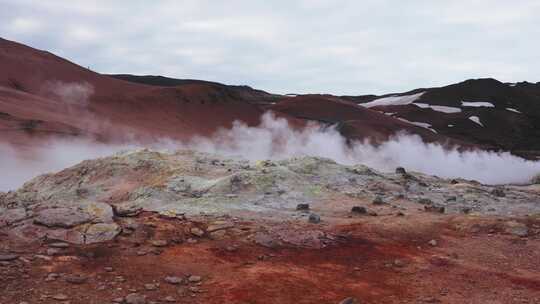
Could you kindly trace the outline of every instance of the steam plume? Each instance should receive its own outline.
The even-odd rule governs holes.
[[[287,121],[268,113],[263,116],[261,124],[256,127],[250,127],[236,121],[231,129],[220,130],[210,137],[196,137],[187,142],[179,142],[166,139],[161,139],[148,147],[156,149],[188,149],[253,160],[266,159],[280,159],[305,155],[327,157],[344,164],[352,164],[361,163],[382,171],[394,170],[399,165],[410,171],[416,171],[448,178],[458,177],[477,180],[489,184],[516,183],[526,183],[540,171],[540,162],[529,161],[506,153],[498,153],[483,151],[460,152],[456,150],[448,150],[437,144],[424,143],[419,136],[401,134],[380,145],[375,146],[367,142],[359,142],[348,146],[345,139],[333,128],[321,128],[313,124],[302,130],[295,130],[289,127]],[[121,150],[144,146],[136,142],[121,145],[109,144],[99,144],[84,140],[69,141],[57,140],[36,150],[32,155],[22,155],[8,145],[0,145],[0,172],[13,172],[0,176],[0,190],[14,189],[32,177],[42,173],[59,170],[87,159],[108,155]]]

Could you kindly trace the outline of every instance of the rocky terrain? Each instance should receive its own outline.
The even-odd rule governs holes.
[[[136,150],[84,162],[61,171],[36,177],[17,190],[0,194],[0,303],[538,303],[540,299],[540,184],[490,186],[463,179],[448,180],[396,168],[395,172],[382,173],[361,165],[345,166],[325,158],[303,157],[275,161],[265,160],[253,162],[190,151],[168,151]]]

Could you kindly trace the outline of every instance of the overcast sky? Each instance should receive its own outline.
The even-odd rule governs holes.
[[[254,0],[190,1],[108,1],[0,0],[0,36],[46,50],[102,73],[156,74],[179,78],[205,79],[230,84],[245,84],[276,93],[314,93],[355,94],[400,92],[419,87],[440,86],[470,78],[493,77],[503,81],[540,81],[540,1],[507,1],[485,0],[450,1],[422,0],[368,1],[309,0],[259,1]]]

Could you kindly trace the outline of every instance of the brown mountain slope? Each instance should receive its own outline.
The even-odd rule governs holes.
[[[172,87],[158,87],[124,81],[93,72],[47,52],[34,49],[8,40],[0,39],[0,112],[7,114],[0,117],[0,132],[9,132],[9,136],[1,136],[4,141],[16,142],[28,135],[27,129],[22,127],[25,121],[42,121],[33,130],[38,134],[47,133],[46,124],[61,126],[57,133],[95,134],[102,139],[120,139],[136,137],[143,139],[159,136],[164,136],[176,139],[183,139],[196,135],[207,135],[222,127],[229,127],[235,119],[256,126],[263,111],[256,105],[244,99],[226,86],[217,86],[212,83],[195,83]],[[20,120],[21,124],[13,123],[13,119]]]

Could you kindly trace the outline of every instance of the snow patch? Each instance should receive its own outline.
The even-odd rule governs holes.
[[[427,123],[419,122],[413,122],[400,117],[395,117],[398,119],[404,122],[420,127],[427,129],[435,133],[437,133],[437,131],[432,128],[431,124]]]
[[[469,119],[479,125],[483,127],[483,125],[480,120],[479,117],[475,116],[470,116]]]
[[[431,105],[424,103],[412,103],[415,105],[421,108],[430,108],[435,111],[445,113],[460,113],[462,110],[460,108],[454,107],[445,106]]]
[[[520,113],[523,113],[518,110],[514,108],[506,108],[506,110],[517,113],[522,114]]]
[[[495,107],[492,103],[488,102],[469,102],[461,101],[462,106],[471,107]]]
[[[416,94],[411,95],[397,96],[393,96],[376,99],[370,102],[362,104],[362,106],[369,108],[371,107],[380,106],[406,105],[412,103],[422,96],[425,92],[421,92]]]

